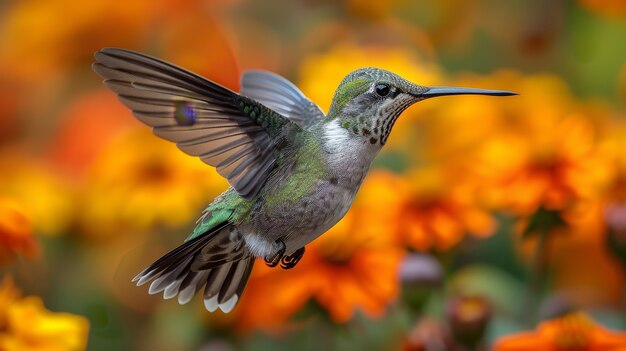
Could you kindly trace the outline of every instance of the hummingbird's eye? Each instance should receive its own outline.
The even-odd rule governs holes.
[[[384,84],[377,84],[375,87],[375,91],[379,96],[383,97],[388,95],[390,91],[390,87],[388,85]]]

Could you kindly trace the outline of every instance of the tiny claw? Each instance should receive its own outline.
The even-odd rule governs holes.
[[[281,261],[281,268],[286,269],[291,269],[295,267],[301,259],[303,256],[305,251],[305,247],[302,247],[291,255],[285,256],[282,257],[280,261]]]
[[[277,240],[276,242],[280,247],[279,249],[273,256],[264,258],[266,265],[273,268],[277,266],[283,257],[286,250],[286,246],[282,240]]]
[[[278,253],[271,257],[272,258],[265,257],[265,262],[268,267],[276,267],[280,261],[281,257],[279,253]]]

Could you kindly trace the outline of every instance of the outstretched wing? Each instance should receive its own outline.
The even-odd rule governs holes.
[[[311,101],[292,83],[286,79],[276,74],[267,71],[255,70],[245,71],[242,80],[242,87],[241,94],[260,102],[266,106],[297,124],[303,129],[323,119],[325,115],[317,105]]]
[[[191,155],[200,157],[205,163],[216,167],[218,172],[227,179],[239,195],[247,199],[253,198],[265,182],[276,161],[278,145],[285,145],[280,141],[282,128],[292,122],[259,103],[188,71],[150,56],[123,49],[105,48],[95,54],[94,71],[104,78],[104,84],[119,96],[120,101],[130,108],[139,120],[152,127],[157,136],[175,142],[181,150]]]

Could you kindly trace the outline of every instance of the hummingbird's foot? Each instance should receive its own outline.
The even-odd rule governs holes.
[[[294,268],[301,259],[303,256],[305,251],[305,247],[302,247],[290,255],[284,256],[280,259],[281,268],[285,269],[289,269]]]
[[[282,240],[277,240],[276,243],[279,247],[279,249],[274,255],[270,257],[266,256],[265,259],[266,266],[273,267],[277,266],[283,257],[286,250],[286,246]]]

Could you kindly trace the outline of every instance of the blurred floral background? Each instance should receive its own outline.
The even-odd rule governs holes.
[[[626,44],[626,2],[618,0],[539,1],[309,0],[125,1],[5,1],[0,4],[0,265],[0,350],[390,350],[626,350]],[[254,67],[274,71],[292,80],[326,111],[336,87],[345,74],[364,65],[386,68],[422,85],[451,85],[512,90],[521,94],[511,98],[460,96],[423,101],[404,112],[345,219],[307,248],[303,261],[293,270],[271,269],[258,263],[241,302],[232,314],[206,313],[199,298],[184,307],[134,286],[129,280],[163,253],[183,242],[203,208],[228,185],[214,170],[154,136],[131,115],[90,69],[94,51],[111,45],[149,53],[180,65],[238,91],[241,72]]]

